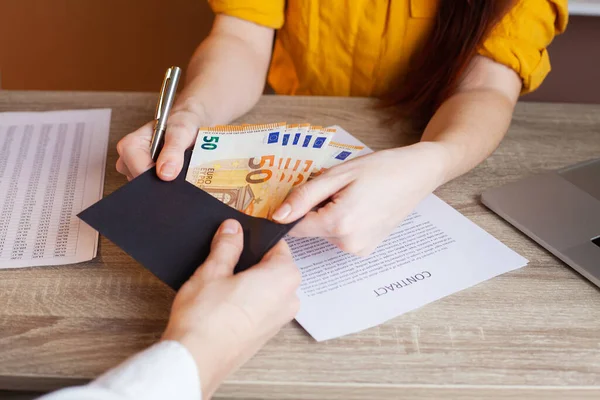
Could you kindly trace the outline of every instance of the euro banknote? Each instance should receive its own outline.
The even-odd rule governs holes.
[[[200,128],[197,137],[187,174],[186,180],[226,204],[245,214],[256,217],[269,219],[293,189],[320,175],[329,168],[353,158],[363,148],[334,142],[335,129],[305,124],[270,123],[250,125],[231,125]]]

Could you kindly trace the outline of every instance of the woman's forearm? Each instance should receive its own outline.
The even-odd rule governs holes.
[[[491,90],[477,90],[458,93],[451,97],[441,106],[432,119],[423,134],[422,141],[438,143],[440,160],[443,164],[444,176],[440,179],[443,184],[467,172],[484,160],[496,149],[509,127],[514,107],[512,103],[502,95]]]
[[[445,101],[437,111],[424,132],[422,141],[437,143],[437,156],[443,165],[443,175],[439,179],[441,183],[447,182],[467,172],[484,160],[496,149],[508,130],[521,87],[521,81],[513,71],[490,60],[479,57],[474,62],[469,74],[454,95]]]
[[[224,124],[244,114],[255,105],[263,91],[270,60],[274,33],[272,29],[261,26],[229,16],[218,15],[210,35],[203,41],[194,54],[187,69],[185,86],[178,98],[174,111],[183,108],[203,116],[205,125]]]

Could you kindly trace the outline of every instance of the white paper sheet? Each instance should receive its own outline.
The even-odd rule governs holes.
[[[528,261],[507,247],[434,195],[429,195],[404,221],[369,257],[361,258],[344,253],[321,238],[286,238],[304,278],[299,291],[301,308],[296,320],[318,341],[323,341],[363,330],[380,324],[390,319],[509,271],[524,267]],[[335,141],[355,145],[365,145],[337,126]],[[365,146],[365,153],[372,151]]]
[[[46,112],[0,113],[0,268],[9,268],[76,263],[89,260],[97,255],[98,233],[78,219],[76,215],[82,210],[101,199],[102,195],[111,111],[110,109]]]

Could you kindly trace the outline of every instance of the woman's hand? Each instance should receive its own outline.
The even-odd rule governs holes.
[[[178,341],[188,348],[194,357],[198,366],[203,396],[209,399],[220,383],[232,372],[254,355],[285,324],[294,318],[299,308],[299,302],[296,292],[301,280],[300,272],[295,265],[286,243],[282,241],[263,257],[261,262],[249,269],[234,276],[233,271],[243,248],[243,235],[241,227],[236,220],[224,221],[214,238],[210,255],[189,281],[184,284],[175,298],[169,322],[162,339]]]
[[[182,170],[184,151],[195,143],[198,127],[224,124],[246,113],[255,105],[263,91],[273,48],[274,29],[224,14],[217,14],[211,32],[194,53],[186,71],[185,86],[179,95],[169,116],[164,146],[156,163],[158,175],[161,179],[168,181],[175,179]],[[149,152],[151,139],[153,132],[153,123],[148,123],[136,131],[126,136],[119,142],[117,149],[120,157],[116,164],[117,170],[131,180],[154,165]]]
[[[182,169],[185,150],[194,144],[198,128],[203,125],[205,120],[203,108],[199,103],[190,99],[176,103],[168,119],[168,124],[165,136],[164,146],[161,151],[156,164],[158,176],[165,181],[169,181],[175,179]],[[155,165],[150,155],[150,144],[153,133],[154,122],[150,122],[121,139],[117,145],[119,157],[116,164],[116,170],[131,180]]]
[[[296,188],[273,216],[280,223],[289,223],[306,214],[305,218],[292,230],[291,235],[302,237],[324,237],[344,251],[363,256],[371,253],[402,221],[421,201],[444,181],[444,170],[447,156],[443,147],[439,143],[421,142],[410,146],[376,152],[350,161],[335,167],[314,179]],[[332,200],[323,207],[315,211],[310,211],[326,199]]]
[[[308,213],[303,221],[294,228],[291,235],[304,236],[324,236],[343,250],[359,255],[367,255],[429,194],[442,184],[463,174],[475,167],[494,151],[507,131],[522,85],[520,78],[512,69],[481,56],[476,56],[472,62],[465,77],[456,92],[441,105],[429,123],[420,142],[411,146],[378,152],[342,164],[295,189],[273,217],[280,223],[289,223]],[[310,211],[326,199],[333,200],[315,212]]]

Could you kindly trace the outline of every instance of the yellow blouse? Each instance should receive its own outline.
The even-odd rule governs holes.
[[[268,80],[278,94],[357,96],[376,96],[386,92],[393,78],[406,73],[412,56],[419,50],[421,44],[433,25],[438,0],[356,0],[334,1],[299,0],[208,0],[214,12],[233,16],[278,30]],[[519,0],[516,5],[501,21],[479,49],[479,53],[515,70],[523,80],[523,94],[535,90],[551,70],[547,47],[556,35],[565,31],[568,19],[567,0]]]

